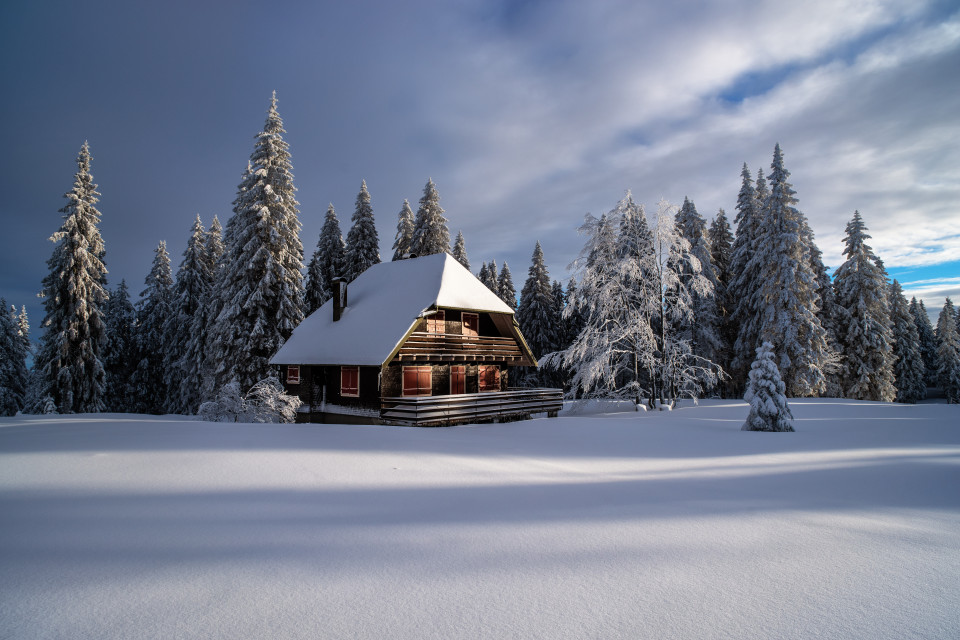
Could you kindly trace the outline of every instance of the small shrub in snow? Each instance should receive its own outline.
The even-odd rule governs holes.
[[[747,419],[741,429],[745,431],[757,431],[790,432],[794,431],[791,422],[793,417],[788,405],[785,393],[785,387],[776,364],[772,344],[765,341],[757,351],[757,356],[751,367],[747,388],[744,398],[750,405],[750,411]]]
[[[54,415],[58,414],[58,410],[55,402],[53,398],[48,395],[43,398],[41,402],[42,403],[41,408],[43,415]]]
[[[285,393],[282,384],[275,378],[270,377],[257,383],[244,396],[241,392],[239,382],[233,381],[224,386],[218,394],[216,400],[204,403],[200,407],[198,413],[202,420],[218,422],[290,423],[294,422],[297,410],[302,403],[299,398]]]

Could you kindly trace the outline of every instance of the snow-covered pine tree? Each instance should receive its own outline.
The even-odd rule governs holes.
[[[759,291],[760,311],[759,338],[773,344],[788,397],[818,396],[825,390],[826,369],[832,364],[833,356],[826,339],[826,334],[817,315],[820,303],[816,292],[817,282],[810,265],[810,248],[804,240],[805,217],[794,205],[798,202],[788,178],[790,174],[784,166],[782,151],[777,143],[771,165],[770,194],[767,198],[757,248],[750,260],[759,274]]]
[[[927,311],[923,302],[914,297],[910,301],[910,311],[918,331],[922,356],[925,368],[924,380],[927,387],[934,387],[938,385],[937,379],[939,367],[937,357],[937,340]]]
[[[129,412],[134,410],[131,381],[138,362],[136,338],[136,314],[125,280],[121,280],[118,286],[110,292],[110,296],[104,308],[106,332],[107,339],[104,346],[102,359],[105,371],[106,391],[104,398],[105,410],[111,412]]]
[[[498,278],[498,296],[512,309],[516,310],[517,306],[516,292],[509,267],[506,260]]]
[[[939,384],[950,404],[960,404],[960,335],[956,320],[956,312],[949,296],[938,317],[937,330],[938,354],[938,378]]]
[[[756,358],[752,365],[746,392],[744,398],[751,405],[748,417],[741,429],[747,431],[793,432],[792,413],[788,406],[784,383],[781,379],[772,344],[765,340],[757,350]]]
[[[317,309],[332,296],[331,282],[335,278],[344,276],[346,268],[346,246],[344,242],[334,207],[330,204],[326,213],[325,219],[316,248],[307,269],[307,281],[305,298],[306,304],[305,312],[307,316]]]
[[[412,252],[419,256],[423,256],[446,252],[450,252],[450,241],[447,220],[444,216],[444,211],[439,204],[440,197],[433,180],[429,179],[419,203],[419,207],[416,214],[414,231],[412,239]]]
[[[688,326],[682,328],[682,332],[689,334],[692,349],[694,354],[718,364],[721,359],[722,343],[720,335],[720,317],[715,293],[718,283],[717,273],[712,260],[712,251],[707,234],[706,222],[697,211],[694,203],[685,197],[684,202],[676,216],[676,224],[680,233],[690,244],[690,254],[699,264],[699,274],[710,282],[709,293],[701,294],[692,292],[694,311],[693,322]],[[683,262],[685,269],[683,277],[692,277],[691,261]],[[704,386],[705,390],[709,391],[710,387]]]
[[[215,388],[235,379],[246,389],[270,374],[271,368],[268,362],[303,318],[304,298],[303,277],[303,251],[299,236],[300,228],[289,147],[282,137],[284,130],[273,94],[263,131],[256,136],[255,147],[250,159],[250,170],[245,175],[234,204],[233,229],[226,234],[223,275],[217,287],[223,304],[213,328],[213,361],[216,365]]]
[[[893,351],[896,394],[895,402],[914,403],[925,398],[926,392],[926,385],[924,380],[925,368],[921,352],[919,336],[913,317],[898,281],[893,279],[889,292],[889,304],[893,338]]]
[[[860,214],[856,211],[851,221],[847,223],[844,254],[847,258],[834,275],[834,285],[841,330],[839,337],[843,358],[844,397],[862,400],[892,401],[896,395],[893,366],[893,339],[890,324],[886,281],[876,262],[876,258],[866,241],[869,237]]]
[[[216,214],[205,236],[203,260],[203,272],[207,291],[193,317],[190,328],[186,352],[183,359],[186,373],[180,391],[180,396],[187,399],[188,411],[192,413],[197,411],[200,403],[212,388],[213,369],[211,360],[206,357],[211,348],[210,342],[213,320],[220,312],[220,299],[214,288],[221,266],[224,250],[224,233]],[[194,389],[185,387],[194,384]]]
[[[0,298],[0,416],[12,416],[24,408],[28,373],[26,365],[27,345],[21,334],[20,324],[15,307],[8,307],[5,299]]]
[[[395,261],[403,259],[412,249],[412,242],[414,230],[414,214],[406,198],[398,215],[398,220],[397,229],[393,246],[394,252],[392,260]]]
[[[195,411],[200,401],[200,387],[199,370],[187,357],[191,335],[183,328],[192,326],[195,315],[199,312],[205,298],[209,295],[211,274],[209,268],[206,245],[208,238],[197,213],[177,274],[172,293],[171,309],[164,328],[164,346],[163,361],[166,372],[167,393],[165,411],[171,413],[189,414]]]
[[[489,276],[487,263],[484,261],[477,275],[478,280],[482,283],[486,285],[489,281]]]
[[[535,247],[528,273],[528,277],[522,289],[516,317],[521,332],[534,355],[537,359],[556,350],[556,328],[552,322],[554,303],[551,283],[539,240]],[[527,375],[528,382],[540,384],[541,376],[538,372]]]
[[[462,232],[463,231],[458,231],[452,252],[452,256],[469,271],[471,269],[465,246],[464,238]]]
[[[49,396],[61,413],[102,411],[105,377],[101,356],[106,337],[102,308],[107,299],[104,245],[98,227],[101,213],[95,207],[98,194],[91,174],[89,146],[85,141],[77,159],[78,168],[73,188],[64,196],[69,202],[60,212],[65,214],[62,226],[49,239],[57,245],[48,261],[49,272],[43,281],[42,296],[46,314],[41,325],[44,330],[35,364],[42,375],[43,384],[39,392],[40,397]]]
[[[748,372],[759,344],[760,301],[759,297],[760,279],[759,269],[761,265],[751,259],[758,249],[763,213],[748,167],[745,162],[741,172],[742,181],[736,205],[738,212],[735,218],[737,229],[730,260],[731,279],[728,288],[732,306],[731,320],[732,330],[735,334],[729,373],[731,377],[730,385],[735,398],[745,388]],[[761,171],[757,183],[763,181]]]
[[[578,288],[575,278],[571,278],[568,283],[564,295],[564,307],[560,332],[560,336],[558,340],[559,350],[567,350],[583,329],[584,323],[584,317],[578,308],[573,308],[569,301],[576,300],[578,293]],[[567,385],[565,380],[565,388]]]
[[[719,349],[716,355],[716,362],[726,373],[730,368],[734,344],[736,340],[736,329],[731,316],[734,304],[731,292],[731,264],[734,238],[725,211],[721,208],[711,224],[708,234],[713,264],[716,273],[715,296],[718,324]],[[732,397],[733,389],[731,383],[733,379],[729,378],[721,387],[724,397]]]
[[[371,203],[371,199],[364,179],[356,200],[355,211],[352,218],[352,226],[347,235],[345,261],[345,276],[349,282],[353,280],[371,266],[381,262],[379,251],[379,240],[377,232]]]
[[[137,365],[131,379],[135,409],[137,413],[161,414],[166,410],[168,403],[167,395],[169,388],[167,371],[164,362],[164,355],[168,348],[165,342],[167,322],[173,311],[173,280],[169,256],[167,252],[165,242],[161,241],[156,250],[151,270],[145,281],[146,287],[141,293],[137,306],[137,330],[136,334],[137,352]]]
[[[492,260],[487,266],[487,279],[485,283],[490,290],[495,293],[499,293],[498,282],[499,276],[496,261]]]
[[[839,324],[840,312],[837,307],[835,290],[828,269],[822,260],[822,252],[813,240],[812,230],[807,227],[809,239],[807,243],[811,254],[810,264],[817,284],[816,292],[820,302],[820,306],[817,315],[825,332],[829,353],[824,369],[826,377],[824,393],[820,394],[829,397],[844,397],[843,372],[840,364],[842,359],[839,338],[840,331]]]

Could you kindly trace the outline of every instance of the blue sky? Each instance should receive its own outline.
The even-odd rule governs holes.
[[[453,235],[462,229],[475,271],[484,260],[509,261],[518,289],[525,278],[535,242],[541,241],[552,277],[563,280],[583,241],[575,232],[585,213],[610,210],[628,188],[652,212],[661,196],[679,204],[688,195],[707,219],[722,207],[733,218],[741,164],[768,170],[774,144],[780,142],[800,201],[829,265],[840,264],[844,225],[859,208],[890,273],[933,308],[960,292],[960,15],[953,1],[814,0],[805,2],[522,2],[413,0],[405,2],[84,2],[5,3],[0,10],[5,151],[0,166],[0,295],[18,306],[26,303],[35,329],[43,316],[36,295],[49,257],[80,146],[90,140],[111,284],[125,278],[135,295],[142,289],[157,242],[165,239],[176,268],[196,214],[225,221],[274,89],[292,152],[306,255],[312,254],[328,202],[334,204],[346,234],[361,180],[368,181],[384,257],[388,258],[403,199],[415,205],[429,176],[437,184]]]

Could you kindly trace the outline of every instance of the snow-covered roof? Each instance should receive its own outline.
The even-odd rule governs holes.
[[[333,299],[328,301],[303,321],[271,360],[272,364],[352,364],[377,367],[383,364],[423,313],[434,307],[496,313],[513,315],[513,310],[449,254],[444,253],[404,260],[380,263],[371,267],[348,285],[347,304],[338,322],[333,321]]]

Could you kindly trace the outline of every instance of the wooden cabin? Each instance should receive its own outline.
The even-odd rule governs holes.
[[[562,406],[560,389],[512,389],[509,385],[509,368],[537,364],[516,323],[513,310],[449,254],[439,254],[374,265],[349,284],[337,281],[333,298],[302,322],[270,362],[279,366],[288,392],[299,396],[304,403],[298,420],[311,422],[434,425],[523,418],[542,411],[553,417]]]

